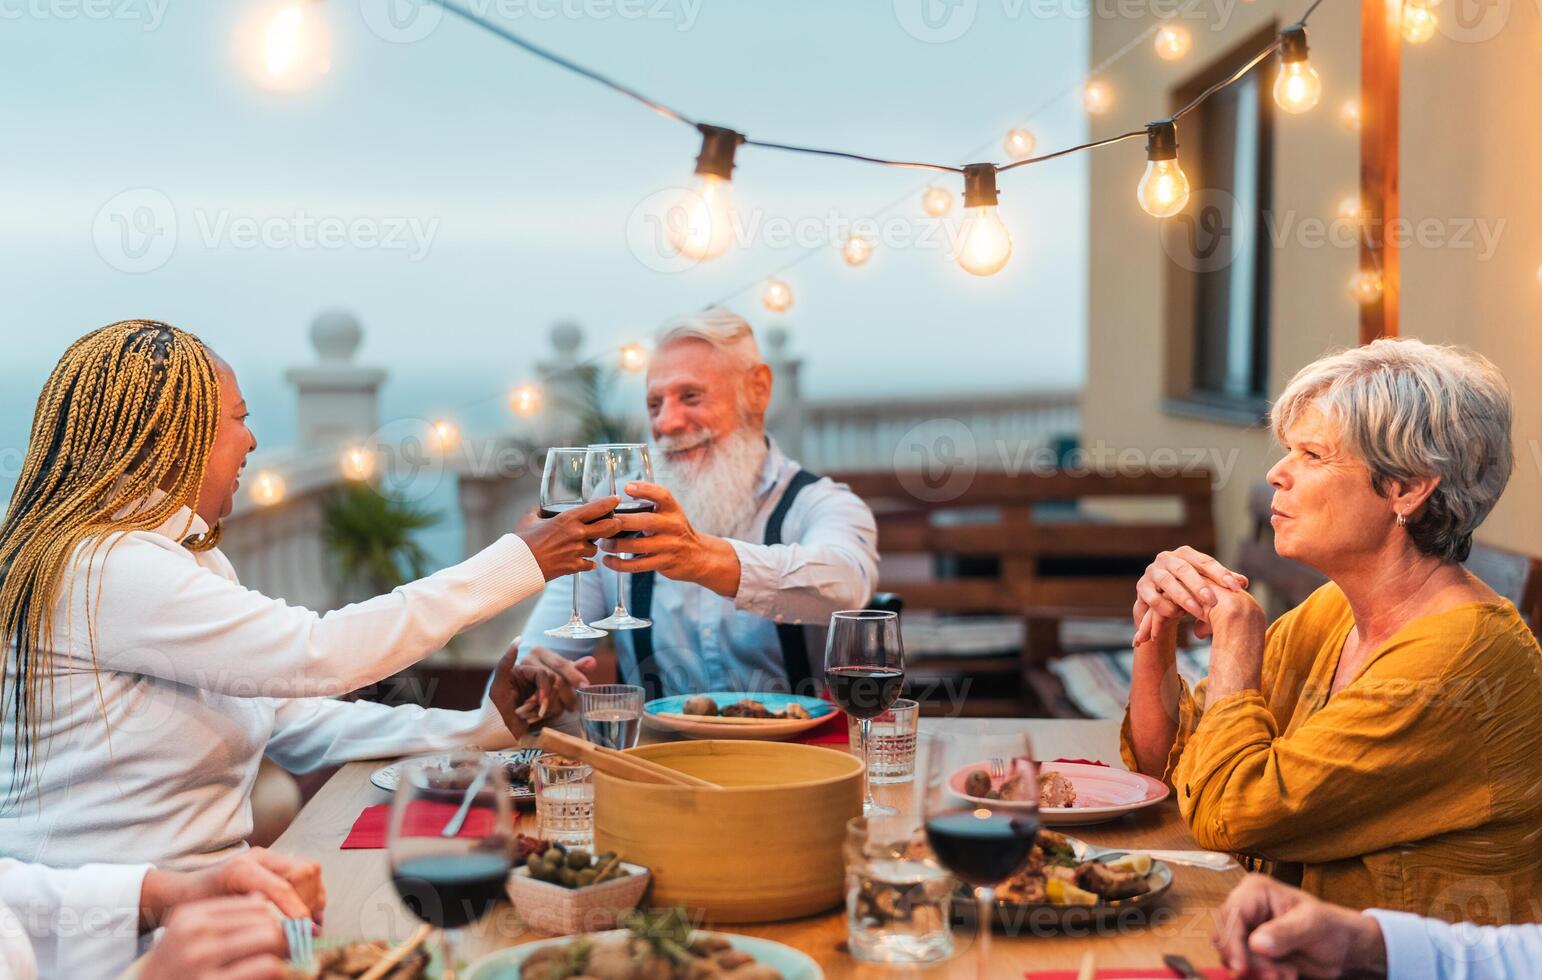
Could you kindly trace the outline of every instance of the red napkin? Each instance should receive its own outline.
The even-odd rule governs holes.
[[[836,710],[821,724],[799,736],[794,741],[802,744],[817,745],[849,746],[847,717],[843,711]]]
[[[1121,978],[1146,978],[1163,977],[1180,978],[1180,974],[1163,965],[1151,968],[1141,969],[1117,968],[1097,969],[1094,976],[1103,980],[1121,980]],[[1025,973],[1027,980],[1075,980],[1079,972],[1072,970],[1062,971],[1036,971]],[[1198,971],[1209,980],[1230,980],[1235,976],[1229,970],[1218,968],[1202,968]]]
[[[341,845],[341,849],[380,849],[385,848],[391,804],[377,804],[364,809]],[[459,809],[458,804],[428,800],[418,800],[411,803],[404,818],[403,829],[406,836],[430,837],[437,835]],[[485,809],[474,809],[468,812],[458,837],[480,838],[489,835],[493,829],[493,813]]]

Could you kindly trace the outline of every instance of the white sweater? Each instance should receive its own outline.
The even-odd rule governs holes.
[[[206,866],[241,849],[251,828],[250,793],[263,753],[294,772],[343,762],[439,750],[460,744],[505,747],[513,740],[490,702],[468,713],[327,699],[389,676],[440,649],[447,640],[543,588],[543,575],[524,541],[510,534],[469,560],[387,594],[321,616],[241,587],[229,562],[218,550],[195,554],[178,543],[192,513],[184,509],[155,531],[126,533],[97,549],[83,543],[57,603],[52,644],[44,656],[53,679],[52,708],[43,711],[31,780],[14,772],[14,698],[0,724],[0,856],[66,869],[93,862],[148,863],[173,869]],[[94,618],[96,669],[87,642],[87,598],[98,603]],[[192,516],[193,534],[207,529]]]
[[[59,870],[0,858],[0,980],[33,980],[38,977],[83,980],[118,977],[138,955],[140,947],[139,916],[142,882],[150,867],[95,864],[71,870]]]

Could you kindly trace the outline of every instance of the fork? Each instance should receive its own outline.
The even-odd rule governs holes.
[[[314,928],[312,918],[286,918],[282,920],[282,925],[290,953],[290,963],[301,970],[311,970],[314,956]]]
[[[989,760],[991,774],[995,778],[1000,779],[1005,778],[1008,772],[1006,761],[998,756]]]

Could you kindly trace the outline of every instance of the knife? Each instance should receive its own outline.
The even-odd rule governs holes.
[[[1177,973],[1185,980],[1203,980],[1202,974],[1184,956],[1177,954],[1163,954],[1163,961],[1170,969]]]

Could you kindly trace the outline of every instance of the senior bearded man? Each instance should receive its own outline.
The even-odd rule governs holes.
[[[823,627],[832,612],[867,604],[877,579],[876,525],[870,510],[848,487],[808,472],[784,454],[763,429],[773,383],[771,368],[761,359],[751,326],[736,314],[715,310],[675,320],[660,330],[646,380],[656,484],[634,483],[625,491],[656,503],[655,513],[616,515],[623,528],[646,536],[604,542],[604,566],[625,576],[604,572],[583,577],[579,605],[584,621],[598,620],[615,608],[618,588],[630,581],[632,614],[654,621],[651,627],[613,633],[622,680],[643,685],[651,697],[717,690],[811,693],[820,647],[804,626]],[[535,638],[567,621],[571,611],[566,590],[546,590],[523,633]],[[565,639],[527,641],[521,657],[549,649],[572,659],[588,654],[595,640]]]

